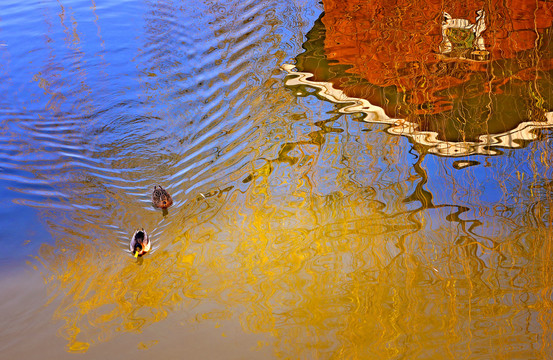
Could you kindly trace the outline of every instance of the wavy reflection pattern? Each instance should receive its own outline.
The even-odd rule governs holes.
[[[148,333],[150,327],[180,313],[187,325],[238,318],[245,332],[270,334],[274,358],[389,358],[472,357],[545,357],[551,352],[552,198],[551,142],[541,141],[499,157],[481,159],[484,164],[453,169],[451,158],[426,157],[404,137],[391,136],[377,124],[369,124],[316,97],[318,90],[286,88],[280,66],[300,51],[299,46],[318,8],[313,4],[287,4],[251,1],[222,4],[211,2],[196,4],[166,2],[127,3],[121,8],[83,6],[46,8],[40,22],[49,38],[37,51],[46,55],[34,83],[15,76],[24,65],[10,62],[12,81],[29,90],[28,111],[3,108],[0,154],[4,166],[0,179],[16,202],[35,208],[54,241],[43,240],[35,264],[44,276],[68,351],[85,352],[124,332]],[[136,226],[143,226],[152,234],[154,252],[136,262],[125,250],[128,238]],[[174,195],[175,203],[165,215],[151,208],[147,194],[149,185],[160,182]],[[116,11],[141,15],[128,24],[108,20]],[[27,44],[9,54],[12,59],[28,54]],[[514,170],[512,162],[526,164]],[[489,181],[492,173],[501,181]]]

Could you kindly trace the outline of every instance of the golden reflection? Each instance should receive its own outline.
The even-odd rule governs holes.
[[[51,276],[46,280],[60,300],[55,316],[64,324],[60,332],[68,341],[68,350],[78,352],[86,351],[89,345],[109,339],[117,332],[138,332],[178,311],[190,311],[190,322],[223,322],[236,315],[247,332],[268,333],[275,339],[274,350],[275,357],[366,358],[403,356],[440,357],[447,350],[451,357],[467,351],[467,337],[472,352],[487,346],[486,339],[497,336],[499,343],[509,344],[505,336],[517,337],[516,342],[536,344],[523,354],[537,356],[550,350],[551,290],[551,228],[550,201],[533,203],[522,217],[532,217],[534,226],[501,224],[501,217],[495,218],[499,227],[510,227],[510,232],[491,237],[480,233],[482,222],[461,220],[468,209],[432,205],[432,196],[422,188],[414,192],[425,206],[411,211],[397,203],[397,212],[386,214],[380,191],[359,187],[350,192],[336,192],[325,195],[317,194],[317,186],[309,185],[318,169],[313,169],[293,184],[274,185],[276,173],[287,169],[290,180],[301,167],[295,161],[292,167],[286,154],[281,160],[258,168],[246,192],[231,190],[198,199],[190,204],[183,222],[168,230],[174,237],[169,244],[136,262],[130,255],[93,244],[77,243],[70,239],[41,247],[40,256]],[[298,186],[289,196],[278,194],[282,185]],[[204,312],[198,304],[214,301],[215,306]],[[534,338],[539,323],[544,337],[540,342]],[[310,191],[299,190],[303,183]],[[532,224],[522,218],[520,224]]]
[[[127,254],[99,251],[97,246],[82,244],[65,244],[69,247],[58,249],[45,245],[40,249],[40,256],[48,265],[53,275],[47,280],[58,287],[53,291],[63,297],[54,317],[63,321],[64,325],[59,331],[68,341],[68,350],[78,352],[86,351],[91,343],[108,339],[117,331],[139,332],[144,325],[164,319],[171,307],[178,303],[187,303],[185,295],[195,293],[192,278],[196,272],[192,267],[190,256],[161,256],[152,257],[145,261],[132,261]],[[66,257],[70,252],[71,262]],[[170,289],[180,289],[180,291],[170,291]]]
[[[164,172],[154,167],[152,174],[123,174],[119,180],[94,177],[82,181],[82,193],[67,201],[75,207],[70,215],[49,214],[46,218],[57,243],[42,246],[38,257],[56,309],[55,315],[70,352],[82,352],[121,333],[142,333],[178,314],[188,326],[202,321],[216,327],[237,317],[244,332],[269,334],[274,343],[259,342],[259,347],[271,346],[275,358],[467,358],[475,353],[509,358],[511,346],[522,346],[516,353],[525,358],[547,357],[552,349],[551,261],[553,252],[551,197],[553,186],[528,170],[518,170],[496,158],[497,179],[480,179],[479,173],[491,159],[478,157],[478,164],[463,160],[448,168],[447,159],[418,155],[425,152],[425,144],[416,143],[411,153],[404,138],[389,135],[347,113],[340,103],[336,112],[308,103],[307,88],[294,88],[294,95],[281,88],[261,96],[252,94],[275,83],[274,73],[267,82],[239,93],[253,102],[271,104],[246,120],[259,126],[248,137],[240,133],[243,124],[218,129],[214,142],[235,139],[225,148],[196,144],[197,157],[175,153],[193,163],[206,153],[213,154],[209,164],[175,176],[175,204],[165,216],[136,204],[142,190],[135,177],[144,176],[143,183]],[[137,260],[120,247],[112,245],[113,232],[104,228],[112,220],[116,226],[136,227],[140,221],[152,236],[154,252]],[[115,140],[106,152],[112,168],[145,168],[155,161],[130,159]],[[531,168],[551,171],[550,149],[537,147],[522,163]],[[175,24],[161,21],[146,28],[154,43]],[[136,347],[143,351],[163,345],[163,338],[136,339]],[[177,172],[189,164],[177,159],[163,170]],[[237,158],[225,156],[243,142],[248,142],[248,149],[237,152]],[[500,200],[486,203],[485,196],[497,196]],[[150,69],[163,69],[162,59]],[[245,107],[236,96],[230,102]],[[206,113],[220,110],[221,102]],[[205,126],[220,126],[204,119]],[[152,4],[152,17],[158,9]]]

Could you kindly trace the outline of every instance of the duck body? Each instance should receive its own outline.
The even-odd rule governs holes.
[[[156,184],[152,193],[152,202],[155,207],[159,208],[166,209],[172,205],[173,201],[171,195],[164,189],[160,186]]]
[[[151,247],[151,243],[148,235],[143,228],[135,231],[131,239],[130,246],[130,250],[135,257],[141,256],[145,254],[150,251]]]

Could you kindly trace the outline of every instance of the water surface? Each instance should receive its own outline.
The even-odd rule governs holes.
[[[13,3],[0,4],[0,226],[1,231],[0,351],[8,358],[236,358],[418,358],[547,358],[551,352],[553,191],[551,107],[550,28],[534,28],[538,46],[501,53],[506,59],[490,58],[471,68],[462,67],[465,60],[448,58],[445,73],[464,71],[468,88],[451,81],[436,101],[432,86],[404,92],[397,82],[421,78],[413,66],[386,84],[376,81],[347,57],[349,43],[336,41],[347,26],[333,22],[336,9],[332,1],[264,2],[109,2],[77,1]],[[129,238],[137,227],[145,228],[153,240],[153,252],[137,260],[127,252]],[[149,194],[156,183],[172,193],[175,204],[165,213],[152,207]],[[497,71],[524,62],[536,75],[512,70],[495,92],[479,85],[497,79]],[[384,38],[396,17],[377,24]],[[440,13],[427,19],[440,35]],[[355,9],[342,8],[358,24]]]

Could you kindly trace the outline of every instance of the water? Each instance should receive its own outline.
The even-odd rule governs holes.
[[[410,29],[408,24],[431,24],[440,36],[438,14],[425,22],[394,23],[401,12],[369,25],[355,8],[337,8],[332,1],[258,2],[14,2],[0,4],[0,246],[0,330],[2,358],[101,358],[326,358],[549,358],[552,344],[551,324],[553,151],[549,18],[536,14],[537,47],[514,49],[500,42],[503,58],[491,47],[489,63],[454,59],[462,49],[435,64],[449,63],[417,91],[400,91],[413,77],[419,54],[436,56],[437,50],[406,51],[409,67],[390,77],[385,66],[378,71],[348,58],[350,31],[363,35],[363,26],[377,26],[384,39],[427,32]],[[153,240],[153,252],[136,261],[128,251],[128,241],[137,227],[144,227]],[[149,194],[157,183],[168,189],[176,203],[165,213],[152,207]],[[449,76],[450,86],[433,98],[442,76]],[[358,29],[333,23],[337,19],[360,25]],[[395,49],[375,40],[366,44]]]

